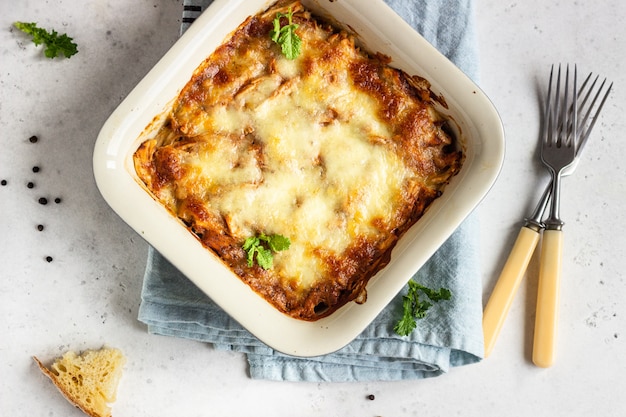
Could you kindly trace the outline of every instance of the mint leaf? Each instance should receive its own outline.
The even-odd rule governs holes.
[[[300,54],[301,50],[301,41],[300,37],[295,34],[292,29],[284,32],[280,37],[278,42],[281,46],[281,50],[283,54],[288,59],[292,60],[296,58]]]
[[[277,43],[279,42],[279,39],[281,32],[280,16],[285,16],[278,12],[276,17],[273,21],[273,29],[270,33],[271,40]]]
[[[292,23],[292,18],[293,14],[291,8],[287,14],[278,13],[273,21],[273,30],[269,32],[272,40],[281,46],[281,51],[286,58],[292,60],[296,58],[301,52],[301,46],[302,42],[300,37],[295,32],[299,25]],[[288,24],[281,27],[280,19],[285,16],[288,20]]]

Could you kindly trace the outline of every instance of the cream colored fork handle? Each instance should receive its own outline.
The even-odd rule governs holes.
[[[515,243],[485,307],[483,314],[483,325],[485,352],[485,357],[489,356],[493,348],[505,320],[515,295],[518,289],[539,239],[539,232],[525,226],[521,228]]]
[[[534,364],[540,367],[550,367],[554,363],[559,303],[563,237],[561,230],[545,230],[543,234],[541,251],[536,313],[532,359]]]

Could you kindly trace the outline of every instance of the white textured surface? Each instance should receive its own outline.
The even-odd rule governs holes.
[[[537,267],[535,258],[491,357],[480,364],[459,368],[437,379],[378,384],[317,384],[252,381],[247,377],[245,359],[237,354],[218,352],[200,343],[148,335],[136,317],[147,245],[106,206],[95,187],[91,171],[92,148],[99,129],[113,109],[178,37],[181,2],[160,0],[89,2],[51,0],[47,2],[25,1],[3,4],[0,22],[0,178],[9,182],[0,189],[0,415],[79,416],[32,365],[31,354],[47,361],[69,348],[78,350],[106,343],[123,349],[129,360],[113,412],[115,416],[204,416],[208,415],[305,416],[491,416],[514,415],[622,416],[626,341],[626,257],[626,189],[624,95],[626,56],[620,52],[626,42],[626,29],[620,20],[626,15],[626,2],[569,2],[531,0],[524,2],[476,1],[481,57],[481,85],[501,113],[507,134],[507,157],[498,182],[481,206],[485,298],[489,293],[524,217],[533,208],[536,182],[546,178],[534,154],[538,125],[537,88],[543,88],[551,62],[577,62],[581,72],[595,71],[617,83],[575,175],[564,180],[562,216],[566,220],[563,286],[556,366],[541,370],[530,363]],[[69,60],[48,60],[10,25],[15,20],[32,21],[75,37],[80,53]],[[48,205],[37,204],[38,197],[48,197]],[[32,134],[40,138],[35,145],[27,140]],[[30,180],[37,184],[32,190],[25,186]]]

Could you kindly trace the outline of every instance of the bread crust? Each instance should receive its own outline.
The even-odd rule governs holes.
[[[107,348],[103,348],[97,351],[86,351],[79,355],[70,359],[76,359],[83,360],[85,354],[92,352],[96,354],[109,355],[111,360],[106,363],[110,366],[105,370],[111,377],[105,381],[99,379],[96,383],[100,383],[102,387],[98,386],[98,390],[103,398],[93,401],[91,397],[83,397],[77,394],[84,394],[84,390],[79,390],[82,386],[82,375],[90,371],[99,370],[101,369],[81,369],[80,378],[76,379],[77,392],[73,393],[68,389],[68,385],[63,383],[61,376],[51,369],[47,367],[34,355],[33,359],[43,374],[48,377],[67,400],[86,414],[91,417],[110,417],[112,416],[110,407],[108,403],[114,400],[119,380],[121,376],[121,368],[126,360],[119,349]],[[51,367],[60,366],[72,365],[76,364],[68,360],[68,354],[75,354],[72,352],[67,352],[64,356],[53,363]],[[93,363],[86,362],[80,364],[86,366],[93,365]],[[87,374],[87,379],[94,374]],[[88,399],[93,402],[88,404]],[[95,381],[87,381],[92,383]]]

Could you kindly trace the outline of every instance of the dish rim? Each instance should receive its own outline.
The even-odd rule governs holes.
[[[366,10],[359,10],[359,0],[303,0],[304,6],[326,13],[353,30],[369,49],[392,57],[391,65],[425,78],[430,82],[435,93],[443,95],[450,109],[441,109],[459,125],[465,142],[466,159],[461,170],[427,212],[399,241],[388,265],[371,279],[367,286],[368,300],[363,304],[349,303],[328,317],[312,322],[294,319],[278,311],[231,272],[185,228],[144,190],[133,176],[131,157],[146,127],[167,108],[202,60],[232,32],[248,16],[269,7],[273,0],[215,0],[131,92],[106,121],[98,136],[93,154],[94,176],[103,198],[121,218],[233,318],[265,344],[288,355],[307,357],[327,354],[342,348],[359,335],[397,294],[411,277],[445,241],[482,200],[496,180],[504,159],[504,130],[496,109],[479,87],[381,0],[373,0]],[[206,278],[207,269],[215,273],[215,278]]]

